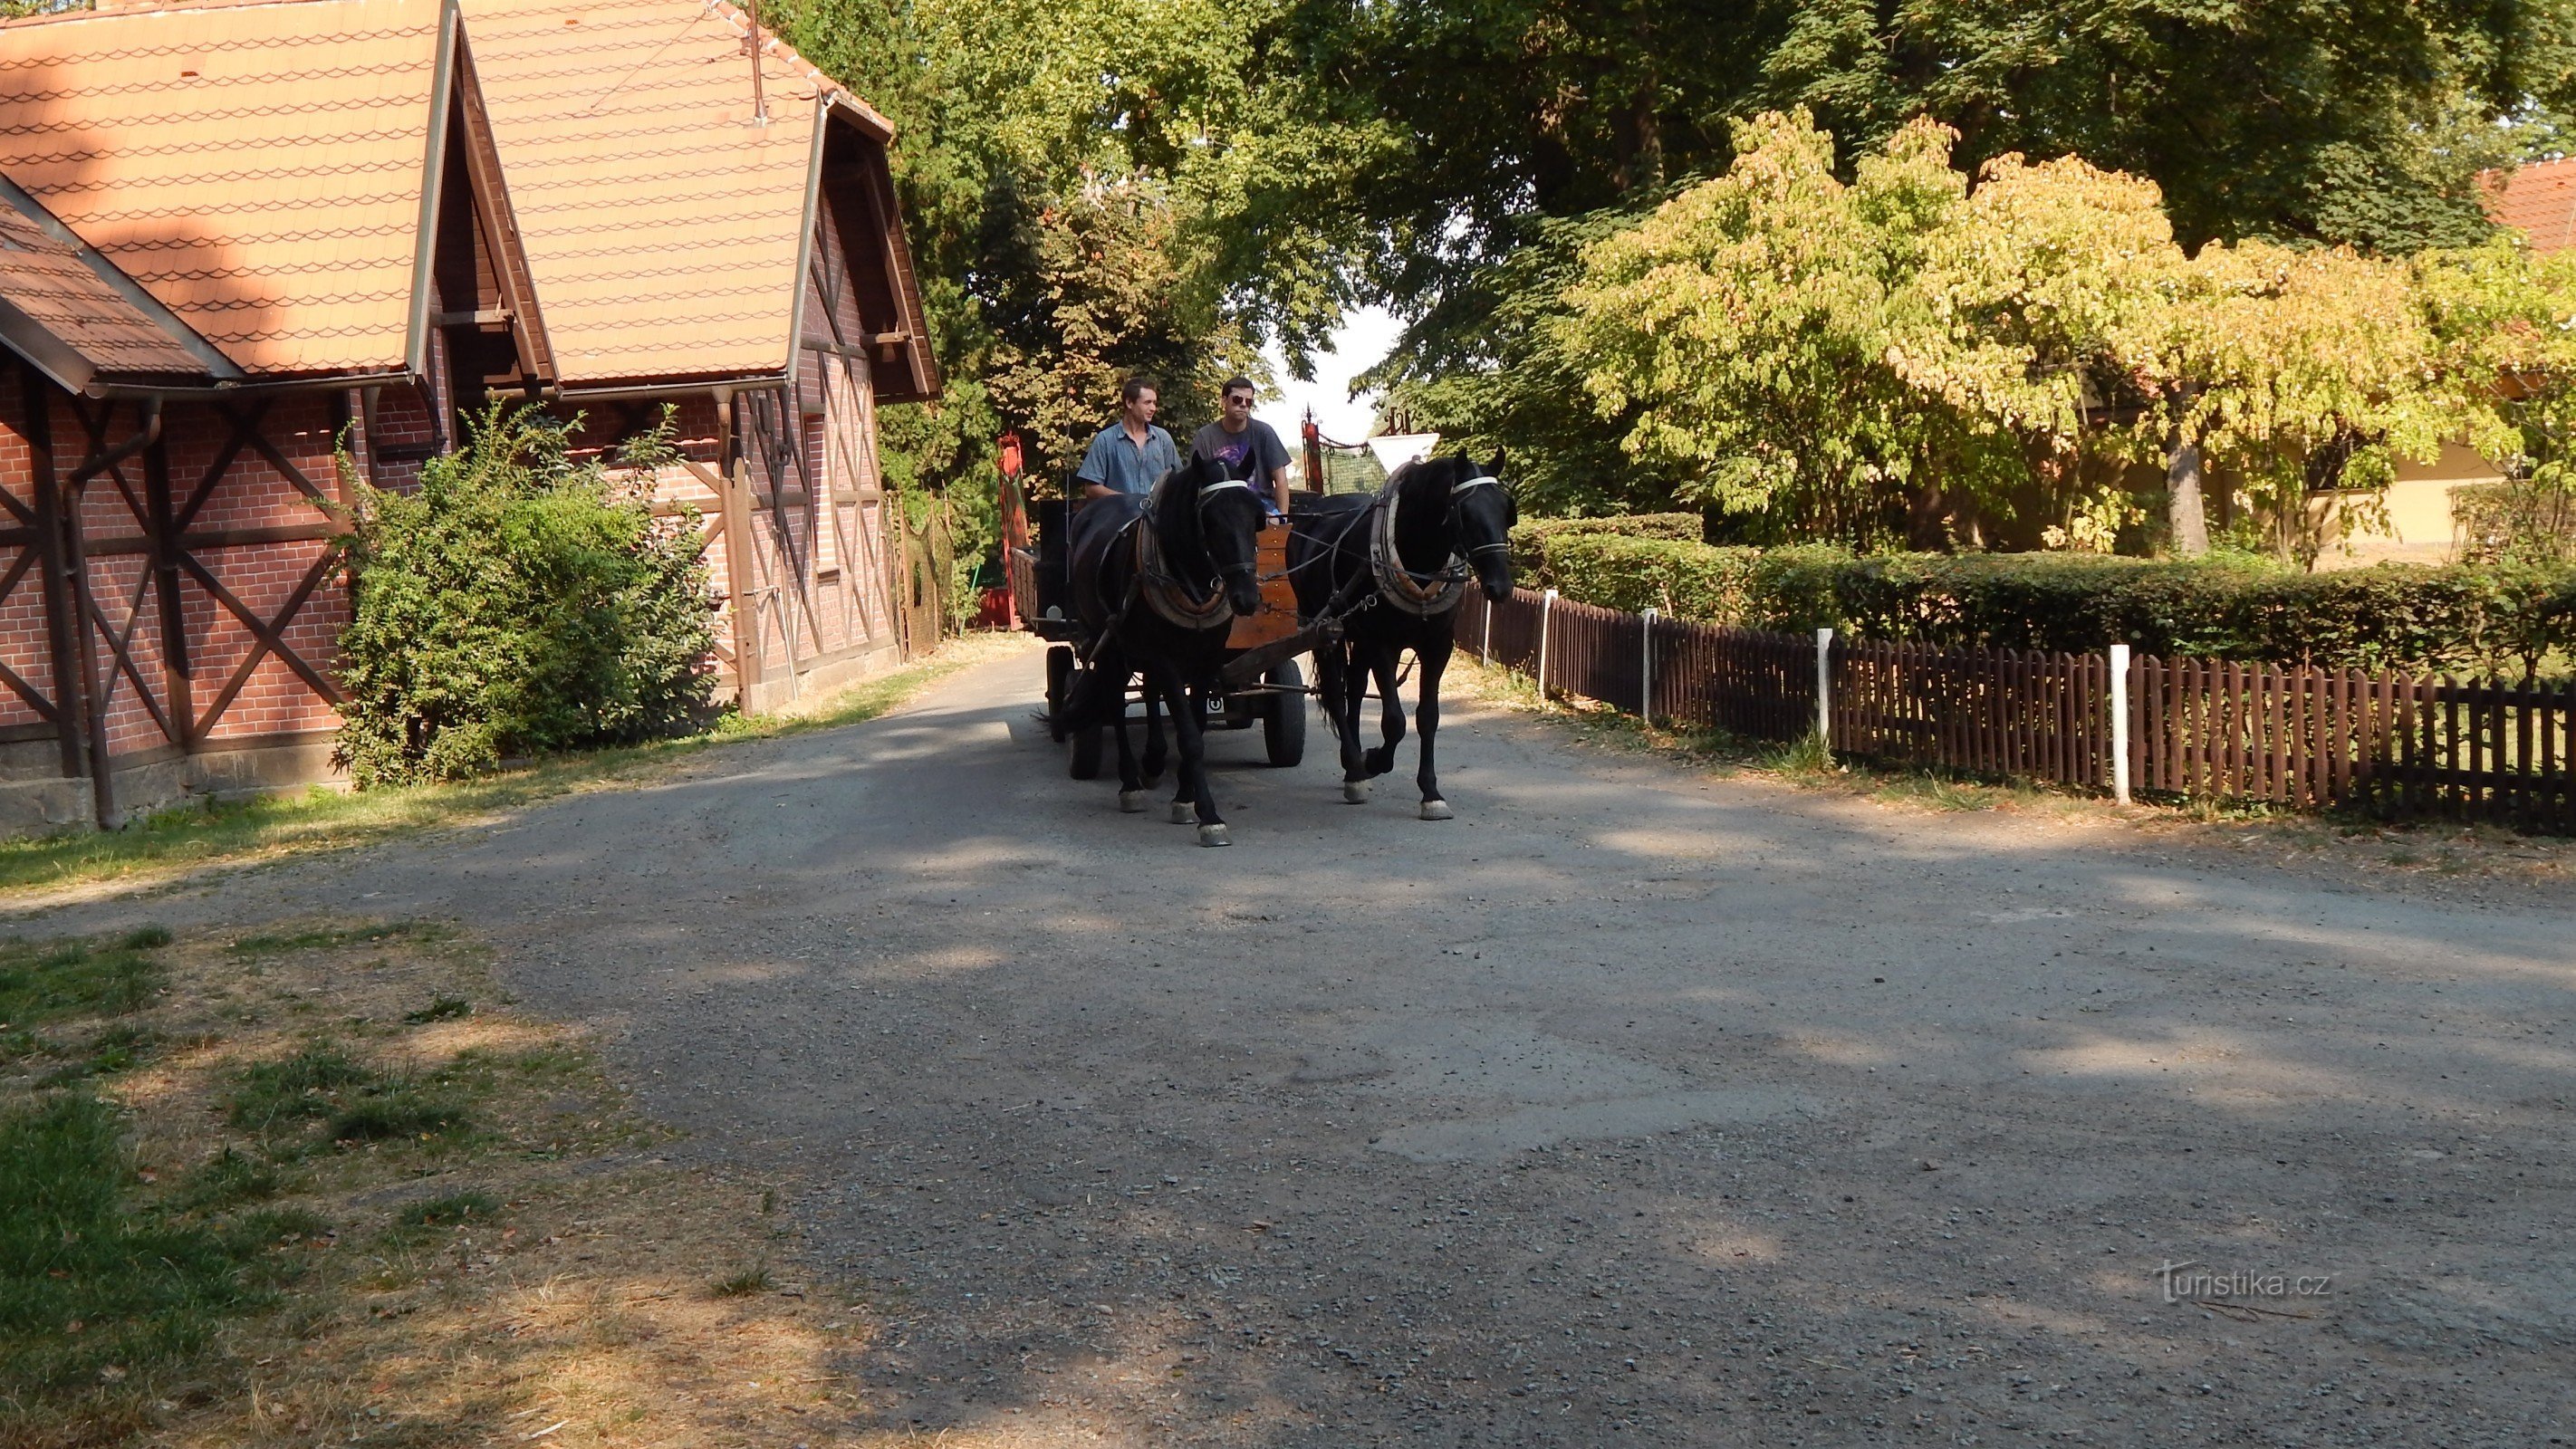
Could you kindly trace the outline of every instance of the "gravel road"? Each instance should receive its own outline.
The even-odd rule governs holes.
[[[1550,725],[1468,702],[1442,735],[1454,822],[1415,820],[1406,761],[1371,806],[1343,806],[1323,748],[1298,771],[1259,769],[1257,739],[1220,735],[1213,750],[1236,847],[1206,851],[1161,814],[1118,815],[1110,783],[1074,784],[1030,720],[1039,663],[1031,653],[976,667],[874,724],[705,754],[660,786],[560,801],[497,829],[235,877],[191,895],[54,912],[56,927],[129,918],[243,921],[313,908],[460,918],[497,944],[509,983],[541,1009],[598,1022],[649,1111],[692,1131],[693,1149],[784,1181],[817,1264],[860,1285],[887,1328],[848,1369],[869,1395],[848,1435],[971,1444],[1445,1445],[2274,1444],[2538,1445],[2576,1439],[2576,1133],[2576,903],[2529,888],[2356,884],[2106,825],[1910,812],[1574,748]]]

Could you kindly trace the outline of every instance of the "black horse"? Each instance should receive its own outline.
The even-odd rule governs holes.
[[[1318,694],[1340,742],[1346,802],[1367,801],[1370,779],[1390,771],[1405,728],[1397,675],[1401,652],[1413,650],[1420,667],[1419,703],[1421,819],[1440,820],[1453,815],[1439,789],[1434,761],[1440,682],[1453,648],[1455,621],[1471,574],[1489,600],[1507,599],[1513,587],[1507,535],[1516,518],[1516,502],[1499,479],[1503,458],[1481,468],[1465,456],[1422,460],[1400,467],[1378,494],[1330,497],[1297,516],[1287,558],[1303,618],[1345,617],[1342,643],[1317,648]],[[1383,744],[1363,751],[1359,742],[1360,712],[1372,677],[1383,702]]]
[[[1193,459],[1163,479],[1145,501],[1117,495],[1091,500],[1078,511],[1071,529],[1072,592],[1078,613],[1094,641],[1091,667],[1070,708],[1077,726],[1110,725],[1117,736],[1122,811],[1142,810],[1146,785],[1127,732],[1125,700],[1128,679],[1141,672],[1149,700],[1169,708],[1179,751],[1178,789],[1170,816],[1176,824],[1196,820],[1201,845],[1231,844],[1204,771],[1204,697],[1214,682],[1235,614],[1257,612],[1261,602],[1256,572],[1256,538],[1267,517],[1258,497],[1217,460]]]

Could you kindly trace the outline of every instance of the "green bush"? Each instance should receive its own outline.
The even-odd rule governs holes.
[[[1686,513],[1660,513],[1576,518],[1545,518],[1525,520],[1513,528],[1510,538],[1514,562],[1525,578],[1542,577],[1547,573],[1550,547],[1556,540],[1601,535],[1698,543],[1704,535],[1699,515]]]
[[[694,519],[656,520],[636,489],[596,464],[568,460],[560,427],[534,410],[492,406],[473,427],[465,449],[429,462],[415,491],[391,492],[358,485],[359,509],[350,545],[354,615],[341,636],[341,681],[348,696],[338,754],[360,787],[456,778],[492,769],[505,757],[640,740],[688,727],[708,704],[714,606]],[[620,461],[639,465],[668,450],[665,427]]]
[[[1796,632],[1828,626],[1869,638],[2085,653],[2124,641],[2142,652],[2342,667],[2448,670],[2525,678],[2567,667],[2576,649],[2576,570],[2521,566],[2381,567],[2307,574],[2239,555],[2174,563],[2074,554],[1856,556],[1825,547],[1760,550],[1588,532],[1554,536],[1532,581],[1583,602],[1633,611],[1649,608],[1724,624]]]

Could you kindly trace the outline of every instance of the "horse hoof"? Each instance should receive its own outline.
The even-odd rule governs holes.
[[[1452,810],[1443,799],[1427,799],[1421,803],[1419,815],[1422,820],[1430,821],[1454,819]]]
[[[1195,806],[1192,802],[1175,800],[1170,806],[1169,823],[1189,824],[1196,820]]]
[[[1224,823],[1200,825],[1198,829],[1199,844],[1204,847],[1223,847],[1231,844],[1228,828]]]
[[[1141,789],[1120,791],[1118,797],[1118,807],[1122,813],[1140,813],[1146,809],[1146,792]]]
[[[1366,804],[1370,797],[1370,787],[1366,781],[1345,781],[1342,786],[1343,796],[1346,803],[1355,804]]]

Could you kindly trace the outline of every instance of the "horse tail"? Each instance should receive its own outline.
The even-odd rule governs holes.
[[[1341,727],[1340,696],[1348,666],[1347,646],[1339,642],[1322,642],[1313,650],[1316,669],[1316,688],[1314,697],[1320,714],[1338,741]]]

